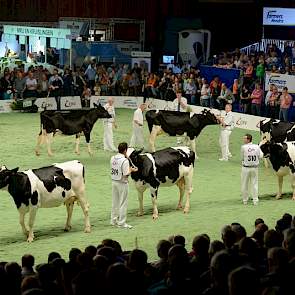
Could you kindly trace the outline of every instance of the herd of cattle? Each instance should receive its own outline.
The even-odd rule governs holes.
[[[151,152],[138,151],[133,149],[129,149],[129,158],[130,164],[137,167],[138,171],[130,175],[138,192],[139,208],[138,216],[143,215],[143,193],[148,187],[152,196],[153,212],[153,219],[158,218],[157,198],[159,187],[176,185],[179,189],[179,200],[177,208],[187,213],[190,207],[190,198],[193,188],[193,175],[195,159],[195,140],[205,126],[219,124],[220,120],[210,110],[205,110],[200,114],[150,110],[145,114],[150,133],[149,141]],[[85,217],[85,232],[90,232],[89,206],[85,193],[85,168],[81,162],[75,160],[46,167],[19,172],[17,168],[11,170],[4,166],[0,167],[0,189],[7,189],[12,197],[19,212],[20,224],[28,242],[32,242],[34,238],[33,228],[37,209],[42,208],[56,207],[65,204],[67,211],[65,231],[71,230],[71,221],[74,204],[76,200],[80,205]],[[79,154],[80,134],[84,134],[87,144],[89,153],[91,154],[90,137],[93,126],[99,118],[110,118],[109,114],[100,104],[88,110],[62,112],[52,111],[44,111],[40,113],[41,128],[36,147],[36,155],[40,155],[40,145],[46,141],[48,155],[52,155],[51,142],[54,134],[76,135],[76,145],[75,152]],[[293,198],[295,200],[295,141],[295,124],[281,122],[277,120],[267,119],[262,121],[260,125],[261,137],[260,147],[265,157],[269,159],[278,177],[279,187],[277,198],[281,198],[283,177],[292,174]],[[165,133],[171,136],[185,135],[190,148],[185,146],[181,147],[170,147],[155,152],[155,141],[158,134]],[[25,224],[25,216],[29,212],[28,230]],[[187,198],[183,209],[183,199],[184,194]]]

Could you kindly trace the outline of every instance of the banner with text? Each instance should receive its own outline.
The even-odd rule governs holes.
[[[265,91],[268,91],[269,89],[269,85],[272,84],[276,85],[279,91],[281,92],[283,88],[283,87],[287,87],[289,93],[295,93],[295,76],[291,75],[284,74],[270,73],[266,73],[265,76]]]
[[[263,25],[282,26],[295,26],[295,9],[293,8],[284,8],[268,7],[264,7],[263,10]]]
[[[7,113],[12,111],[10,105],[12,102],[12,100],[0,100],[0,113]]]

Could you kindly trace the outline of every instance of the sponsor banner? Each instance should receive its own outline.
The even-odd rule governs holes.
[[[241,113],[233,112],[234,117],[235,121],[235,127],[248,130],[255,131],[259,131],[259,127],[260,121],[265,119],[265,117],[254,116]],[[153,109],[164,110],[173,110],[172,103],[170,100],[169,102],[165,101],[156,99],[147,99],[146,104],[147,102],[147,109],[149,110]],[[199,106],[194,106],[190,105],[189,107],[193,113],[200,113],[205,109],[210,109]],[[226,111],[221,111],[217,109],[211,109],[209,110],[215,114],[215,115],[219,115],[224,118],[225,112]]]
[[[7,113],[12,111],[11,107],[10,106],[11,102],[12,104],[12,100],[0,100],[0,113]]]
[[[81,102],[81,98],[78,96],[71,96],[69,97],[61,97],[60,100],[60,106],[61,110],[72,110],[81,109],[82,107]]]
[[[56,110],[57,108],[57,106],[56,101],[54,97],[48,97],[43,98],[37,98],[35,102],[35,104],[38,108],[38,111],[43,111],[46,107],[46,110]]]
[[[40,37],[52,37],[66,39],[70,39],[71,37],[71,30],[69,29],[57,28],[35,27],[31,27],[12,25],[5,25],[4,24],[3,29],[4,34],[15,35],[33,36]]]
[[[282,26],[295,26],[295,9],[287,8],[263,7],[263,25]]]
[[[266,73],[265,76],[265,91],[268,91],[269,89],[269,85],[272,84],[276,85],[279,91],[281,92],[283,88],[284,87],[288,87],[288,92],[291,93],[295,93],[295,76],[291,75],[282,74],[270,73]]]
[[[142,102],[143,104],[143,97],[137,97],[119,96],[111,96],[114,99],[114,106],[117,108],[121,108],[136,109]],[[90,99],[90,107],[94,107],[93,104],[94,103],[103,105],[107,103],[107,100],[110,96],[92,96]]]

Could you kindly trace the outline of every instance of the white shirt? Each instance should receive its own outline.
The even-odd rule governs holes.
[[[136,120],[139,124],[143,125],[143,113],[141,109],[139,108],[134,112],[133,121],[133,126],[135,127],[139,127],[139,125],[135,122]]]
[[[182,104],[184,104],[185,107],[184,107],[181,105],[180,104],[177,97],[175,100],[174,98],[173,103],[173,110],[175,111],[186,112],[187,108],[187,99],[185,97],[181,97],[180,102],[181,100]]]
[[[108,103],[104,105],[104,107],[112,117],[113,118],[104,119],[103,121],[107,123],[113,123],[115,120],[115,109],[113,105],[111,106],[110,107],[109,103]]]
[[[28,90],[35,90],[37,86],[37,82],[35,78],[27,78],[26,81],[26,85]]]
[[[232,130],[234,129],[234,123],[235,125],[234,117],[231,111],[227,113],[226,113],[224,118],[223,121],[226,126],[224,128],[222,125],[222,129],[231,131]]]
[[[128,183],[129,167],[129,162],[127,158],[122,154],[119,153],[118,155],[112,156],[110,164],[111,164],[111,176],[112,180],[117,181],[123,182],[124,183]]]
[[[265,100],[265,104],[268,104],[270,96],[272,95],[272,91],[269,90],[266,95]]]
[[[241,150],[242,165],[248,167],[258,167],[259,163],[259,158],[260,160],[263,156],[263,154],[260,148],[257,144],[249,143],[250,144],[246,144],[242,145]]]

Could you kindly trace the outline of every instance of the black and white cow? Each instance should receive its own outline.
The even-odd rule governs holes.
[[[294,123],[285,122],[275,119],[265,119],[261,121],[260,122],[260,126],[261,144],[265,141],[272,141],[278,143],[284,142],[287,141],[294,141],[295,139],[295,132]],[[266,168],[269,166],[267,158],[266,157],[264,163]]]
[[[82,132],[85,136],[86,140],[89,154],[92,154],[90,146],[90,135],[93,127],[96,121],[100,118],[110,118],[111,116],[100,104],[98,105],[94,104],[95,107],[93,109],[85,110],[74,110],[66,112],[52,111],[44,111],[40,113],[41,129],[38,137],[36,149],[35,148],[36,155],[40,155],[40,146],[46,139],[48,155],[52,157],[51,142],[52,138],[54,134],[59,133],[66,135],[76,135],[76,145],[75,150],[76,154],[80,154],[79,143],[80,145],[80,136]]]
[[[149,142],[151,151],[155,153],[155,141],[157,136],[163,133],[165,133],[171,136],[182,135],[186,134],[186,139],[190,141],[190,146],[192,151],[196,152],[195,147],[195,138],[200,134],[202,130],[205,126],[210,125],[219,124],[219,120],[213,113],[208,110],[204,109],[202,113],[198,114],[187,112],[180,112],[163,110],[159,111],[154,110],[150,110],[146,112],[146,118],[148,125],[150,133]]]
[[[136,188],[138,192],[139,206],[139,210],[138,214],[139,216],[143,215],[143,194],[146,189],[149,188],[151,193],[153,208],[153,219],[158,219],[157,199],[159,187],[177,185],[179,189],[179,200],[177,208],[182,209],[182,203],[183,195],[186,194],[186,201],[184,209],[184,213],[188,213],[190,208],[190,196],[192,192],[192,186],[193,172],[195,157],[195,153],[187,147],[171,147],[151,153],[143,153],[130,148],[128,150],[129,159],[132,166],[138,167],[138,171],[131,174],[131,176],[135,183]]]
[[[90,232],[90,223],[88,213],[89,209],[89,205],[85,195],[85,183],[84,179],[85,171],[83,164],[76,160],[57,164],[37,169],[30,169],[19,173],[17,168],[10,170],[5,166],[0,167],[0,189],[7,189],[12,197],[19,212],[19,221],[23,232],[27,237],[27,242],[32,242],[34,238],[33,228],[36,215],[38,208],[44,208],[57,207],[65,203],[67,210],[67,219],[65,227],[65,231],[71,230],[71,221],[74,203],[75,201],[79,202],[84,214],[85,220],[85,232]],[[29,212],[29,217],[28,230],[25,224],[25,214]]]
[[[291,175],[291,184],[293,191],[293,195],[292,199],[295,200],[295,141],[289,142],[277,143],[273,141],[265,141],[260,143],[260,147],[265,156],[268,157],[276,174],[278,178],[278,192],[275,199],[281,199],[282,195],[282,191],[283,179],[284,176]]]

